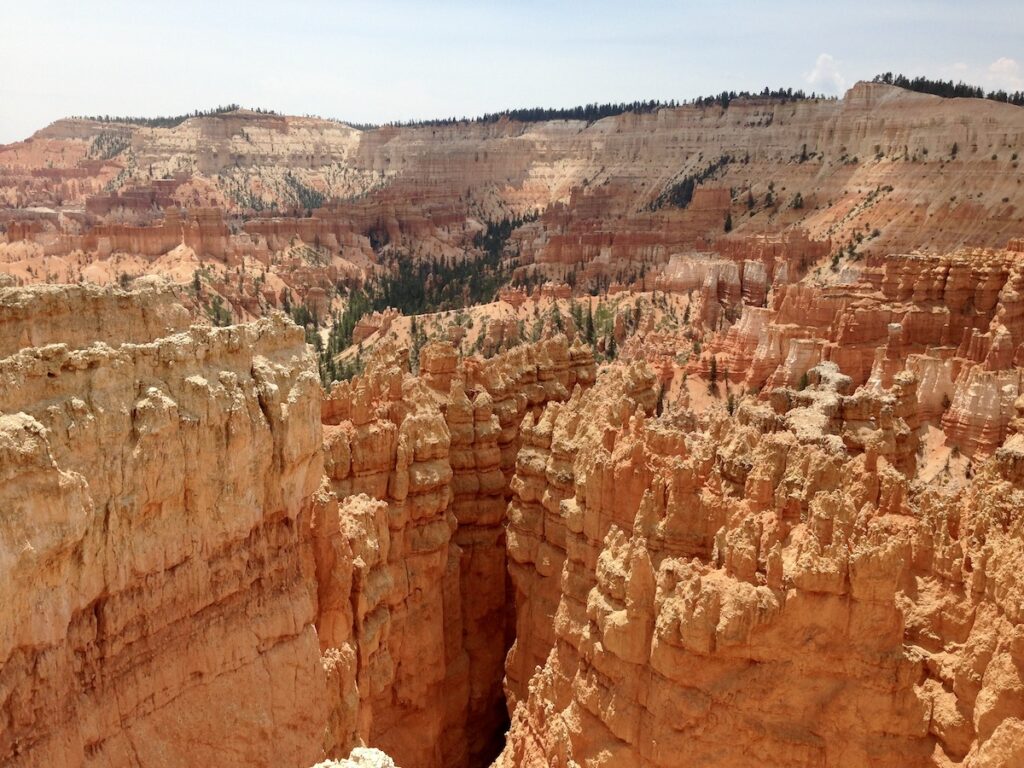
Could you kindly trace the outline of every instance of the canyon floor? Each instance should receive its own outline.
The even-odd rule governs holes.
[[[1024,765],[1024,265],[1024,108],[983,99],[944,99],[879,83],[858,83],[841,99],[762,97],[622,112],[599,120],[474,121],[358,129],[339,122],[233,109],[161,125],[67,118],[0,152],[0,765],[16,767],[317,766],[431,768],[766,766],[988,768]]]

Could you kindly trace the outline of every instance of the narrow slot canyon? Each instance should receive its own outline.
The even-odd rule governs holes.
[[[591,349],[558,336],[484,360],[459,360],[450,344],[429,344],[421,351],[419,376],[410,376],[406,348],[382,349],[355,380],[322,391],[302,331],[280,316],[223,329],[194,325],[175,288],[155,279],[128,292],[84,286],[10,290],[4,297],[0,341],[0,508],[6,510],[4,541],[25,541],[4,589],[15,614],[0,634],[0,764],[12,766],[150,765],[153,760],[209,765],[224,760],[266,765],[312,765],[322,758],[344,758],[363,744],[384,751],[400,766],[488,766],[499,757],[510,722],[505,692],[505,663],[516,637],[516,591],[525,605],[535,597],[526,569],[544,536],[523,516],[509,546],[507,510],[515,492],[522,427],[595,380]],[[65,602],[46,598],[71,582],[83,587]],[[19,349],[30,321],[41,346]],[[510,691],[523,698],[525,677],[512,677]],[[79,318],[76,332],[63,329],[69,315]],[[62,345],[47,345],[47,335],[62,334]],[[540,656],[531,648],[514,658]]]
[[[521,425],[541,416],[547,403],[567,401],[574,388],[591,386],[596,372],[589,348],[568,345],[563,336],[486,360],[459,362],[452,346],[432,343],[421,350],[419,377],[408,379],[405,350],[384,351],[353,383],[336,384],[325,396],[322,407],[325,482],[313,506],[313,533],[319,596],[318,636],[331,678],[340,686],[341,697],[332,702],[336,753],[344,755],[359,740],[384,750],[399,765],[489,766],[502,750],[509,721],[504,682],[506,660],[516,635],[516,606],[533,598],[527,578],[517,573],[526,563],[507,564],[506,523],[522,445]],[[524,524],[513,528],[513,557],[521,553]],[[509,690],[522,697],[524,676],[509,676]],[[511,657],[525,662],[537,655],[533,649],[518,650]],[[521,509],[520,522],[535,510]]]

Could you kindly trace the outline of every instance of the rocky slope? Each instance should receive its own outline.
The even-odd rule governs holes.
[[[360,130],[329,121],[240,112],[192,119],[168,129],[65,120],[0,153],[0,223],[0,508],[0,764],[18,766],[314,765],[501,766],[722,765],[1008,767],[1024,762],[1024,673],[1021,506],[1024,501],[1024,253],[1017,165],[1024,111],[1008,105],[931,97],[860,83],[842,101],[748,101],[629,114],[594,122],[482,123]],[[395,268],[399,253],[436,267],[479,256],[496,301],[409,317],[388,307],[350,318],[352,346],[333,359],[351,380],[319,386],[316,319],[300,330],[273,309],[300,302],[322,321]],[[195,319],[224,306],[250,323],[217,329]],[[686,207],[662,204],[695,174],[701,176]]]
[[[522,347],[481,364],[469,361],[459,366],[451,346],[431,345],[422,350],[420,379],[403,378],[404,356],[385,352],[355,381],[333,386],[323,405],[326,481],[317,504],[313,527],[320,597],[318,628],[322,653],[330,661],[333,738],[341,754],[360,740],[383,748],[402,766],[476,765],[496,752],[507,718],[501,691],[504,658],[512,628],[506,587],[504,516],[518,443],[518,426],[524,414],[569,397],[570,388],[593,382],[593,358],[580,347],[568,348],[563,336],[533,347]]]
[[[1024,401],[1015,402],[990,458],[956,459],[927,480],[929,420],[945,424],[958,409],[919,396],[933,372],[920,355],[878,353],[862,386],[833,359],[806,368],[806,386],[772,383],[729,406],[661,402],[659,376],[643,362],[595,367],[592,349],[559,336],[489,358],[462,358],[444,343],[421,349],[419,376],[408,374],[406,351],[384,345],[361,376],[321,394],[301,332],[278,317],[224,329],[190,325],[173,289],[153,282],[132,292],[82,287],[2,288],[0,326],[10,346],[0,364],[1,538],[5,615],[0,672],[0,753],[9,765],[311,765],[324,757],[385,765],[387,759],[353,748],[378,746],[401,766],[485,765],[502,749],[496,765],[733,765],[749,760],[784,765],[1012,766],[1024,756],[1020,632]],[[974,366],[981,372],[1015,372],[1007,341],[992,341]],[[993,277],[993,300],[975,302],[984,317],[1011,317],[1010,292]],[[81,335],[50,345],[59,317],[84,317]],[[643,339],[644,313],[660,305],[643,298],[624,313]],[[977,263],[1003,264],[1010,251]]]
[[[0,762],[6,765],[181,765],[197,761],[231,765],[307,765],[324,756],[342,758],[364,742],[385,748],[404,766],[481,765],[498,753],[507,718],[502,692],[503,662],[515,622],[506,593],[504,516],[523,416],[595,379],[592,353],[559,337],[484,361],[459,361],[450,345],[424,348],[421,378],[410,377],[405,349],[379,355],[365,374],[322,395],[302,332],[281,316],[223,329],[193,325],[172,287],[152,280],[133,291],[68,286],[0,289],[0,337],[10,342],[0,363],[0,468],[3,472],[0,577],[6,611],[0,641]],[[51,344],[71,316],[83,322]]]
[[[695,318],[704,328],[719,329],[721,317],[740,315],[736,323],[708,336],[701,360],[690,367],[707,372],[711,358],[743,388],[753,391],[781,386],[797,387],[808,371],[822,361],[834,362],[856,384],[876,389],[891,386],[896,375],[906,369],[918,378],[917,403],[921,419],[942,426],[949,444],[971,456],[989,456],[1006,438],[1015,400],[1021,392],[1019,367],[1024,358],[1024,327],[1020,305],[1024,252],[1014,249],[963,250],[944,255],[908,254],[850,262],[835,279],[806,279],[796,284],[777,285],[767,306],[747,303],[734,278],[732,291],[722,292],[717,281],[705,280],[695,298]]]

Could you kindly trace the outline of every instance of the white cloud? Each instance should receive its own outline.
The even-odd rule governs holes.
[[[1001,57],[988,66],[986,81],[990,88],[1011,91],[1024,90],[1024,71],[1019,63],[1012,58]]]
[[[938,77],[982,87],[987,91],[1004,90],[1011,92],[1024,90],[1024,66],[1013,58],[1003,56],[987,65],[981,64],[968,64],[961,61],[941,68],[935,72]]]
[[[805,80],[813,90],[830,94],[842,94],[846,89],[846,80],[839,71],[840,62],[831,55],[826,53],[821,53],[817,58],[814,68],[805,75]]]

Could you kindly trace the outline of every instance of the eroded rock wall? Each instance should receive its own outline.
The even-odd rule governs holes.
[[[322,401],[313,357],[300,330],[280,316],[226,329],[190,326],[175,289],[152,280],[134,292],[86,287],[6,288],[0,295],[0,334],[10,355],[0,360],[1,588],[7,611],[0,638],[0,754],[9,765],[175,765],[211,762],[232,765],[309,765],[325,755],[342,758],[364,743],[385,749],[403,766],[480,765],[498,753],[507,717],[500,683],[515,621],[507,589],[504,522],[523,416],[594,382],[591,352],[560,337],[487,359],[459,361],[448,344],[424,347],[419,378],[409,375],[404,349],[384,355],[353,383],[339,385]]]
[[[516,712],[499,766],[726,766],[750,764],[806,766],[1012,766],[1024,759],[1024,708],[1021,704],[1021,577],[1024,482],[1019,436],[1013,436],[963,484],[920,484],[883,449],[913,420],[914,381],[901,374],[890,394],[838,394],[851,383],[826,366],[814,372],[808,391],[773,394],[771,408],[748,398],[733,415],[713,410],[701,424],[682,411],[651,419],[633,384],[641,374],[601,377],[596,387],[564,404],[552,404],[525,433],[510,516],[509,559],[535,562],[516,582],[539,584],[518,606],[522,623],[507,677]],[[543,665],[526,680],[521,670],[526,637],[545,641],[530,657]],[[860,449],[847,438],[861,432]]]
[[[513,622],[506,586],[504,519],[523,415],[568,397],[575,386],[589,386],[595,378],[591,353],[560,338],[517,348],[490,360],[458,362],[452,346],[432,343],[420,352],[420,377],[409,376],[404,350],[386,351],[354,382],[335,385],[323,403],[325,470],[327,480],[318,499],[313,524],[320,598],[318,630],[332,697],[333,753],[342,754],[360,740],[383,749],[402,766],[480,765],[498,752],[507,717],[500,685]]]
[[[718,302],[705,285],[696,299],[697,312],[707,316],[734,307],[741,311],[735,324],[715,334],[715,326],[705,326],[707,347],[701,356],[690,361],[687,369],[707,375],[711,359],[747,390],[762,391],[765,398],[774,387],[798,387],[815,365],[832,363],[857,386],[887,389],[902,370],[916,378],[919,418],[941,427],[949,444],[973,457],[986,458],[1006,439],[1014,402],[1021,392],[1019,367],[1024,360],[1023,258],[1019,251],[1008,249],[972,249],[937,255],[916,253],[873,258],[833,280],[810,276],[794,284],[775,284],[767,307]]]
[[[4,339],[53,341],[47,322],[76,317],[92,324],[99,304],[109,325],[63,334],[70,343],[23,348],[0,361],[0,553],[0,763],[13,766],[228,765],[309,765],[321,755],[325,700],[315,631],[316,597],[311,587],[312,562],[303,531],[322,472],[316,366],[299,330],[279,318],[225,329],[195,327],[173,334],[184,311],[164,295],[140,310],[127,295],[71,287],[45,290],[33,312],[22,313],[23,292],[0,290]]]

